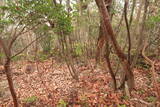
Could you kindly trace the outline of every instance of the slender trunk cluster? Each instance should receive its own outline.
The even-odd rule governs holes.
[[[124,88],[124,84],[126,80],[130,90],[134,89],[135,86],[134,81],[134,76],[129,64],[127,58],[123,52],[122,51],[116,40],[114,32],[111,25],[110,20],[109,14],[106,8],[105,9],[105,4],[103,0],[95,0],[101,14],[103,21],[106,31],[105,33],[109,34],[104,36],[107,36],[111,42],[113,46],[116,53],[120,60],[122,65],[125,72],[124,73],[124,77],[122,83],[123,81],[123,86]]]

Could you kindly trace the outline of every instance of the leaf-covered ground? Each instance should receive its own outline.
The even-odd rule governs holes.
[[[136,90],[131,93],[132,97],[130,99],[122,94],[122,91],[118,91],[114,92],[112,86],[111,78],[108,72],[104,70],[99,67],[93,69],[92,65],[85,65],[77,66],[76,69],[78,70],[80,77],[79,81],[74,80],[70,75],[67,66],[64,64],[59,63],[55,61],[48,60],[43,62],[32,62],[22,61],[12,64],[13,79],[19,102],[22,107],[55,107],[59,105],[63,107],[66,105],[73,105],[73,107],[109,107],[107,106],[114,107],[149,107],[150,105],[154,105],[160,107],[159,103],[156,100],[156,92],[153,87],[151,71],[148,70],[134,69],[135,78],[136,86]],[[0,74],[0,105],[3,107],[13,107],[12,99],[9,91],[7,82],[4,74]],[[157,80],[159,81],[158,85],[160,86],[160,60],[155,63],[157,75]]]

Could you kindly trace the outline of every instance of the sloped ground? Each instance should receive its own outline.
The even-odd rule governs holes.
[[[111,79],[110,75],[103,70],[97,68],[92,71],[90,66],[85,66],[77,67],[77,69],[80,73],[80,78],[79,82],[72,79],[67,68],[66,64],[60,64],[54,61],[52,63],[51,60],[46,60],[48,61],[34,63],[32,62],[26,62],[28,61],[14,63],[12,66],[13,74],[13,78],[19,102],[23,107],[28,107],[32,106],[39,107],[55,107],[59,103],[63,104],[67,104],[68,101],[68,105],[74,104],[74,107],[101,107],[110,106],[117,107],[115,106],[124,107],[125,104],[128,107],[146,107],[150,104],[155,101],[156,97],[156,93],[152,85],[151,72],[146,70],[135,69],[134,71],[136,84],[136,91],[132,92],[132,97],[134,97],[129,100],[126,96],[123,95],[121,91],[114,92],[111,87],[112,87]],[[0,74],[0,105],[3,107],[13,107],[5,75]],[[160,73],[160,63],[158,60],[156,66],[156,71]],[[159,86],[160,84],[160,75],[156,75],[159,80]],[[159,107],[158,102],[155,106]]]

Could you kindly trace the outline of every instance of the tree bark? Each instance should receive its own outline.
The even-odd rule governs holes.
[[[10,66],[10,62],[11,62],[10,58],[7,58],[7,59],[4,66],[5,71],[7,78],[9,86],[10,91],[13,99],[14,107],[18,107],[18,102],[16,94],[13,83],[11,71]]]
[[[106,46],[105,53],[104,57],[108,67],[110,75],[111,75],[113,82],[113,86],[115,91],[117,88],[117,84],[114,72],[113,71],[110,60],[110,52],[109,45],[109,41],[106,35],[107,35],[105,27],[103,21],[102,17],[100,17],[101,20],[100,21],[99,34],[97,46],[96,61],[97,64],[100,60],[101,58],[101,53],[103,49],[104,46]],[[110,13],[110,11],[112,0],[105,0],[106,7],[109,11]],[[106,64],[103,65],[106,67]]]
[[[109,14],[106,8],[105,9],[105,4],[103,0],[95,0],[100,12],[102,16],[103,22],[105,26],[107,32],[105,32],[109,34],[107,35],[111,42],[114,48],[117,55],[121,61],[121,63],[125,72],[125,74],[124,72],[125,78],[123,78],[123,81],[127,81],[128,85],[130,90],[134,89],[135,86],[134,81],[134,76],[129,64],[127,58],[124,53],[123,53],[116,40],[115,35],[112,28],[110,21]]]
[[[144,38],[144,33],[145,25],[147,14],[149,2],[146,0],[145,1],[144,11],[143,15],[141,27],[139,31],[138,37],[139,36],[138,41],[137,45],[138,44],[136,48],[138,48],[136,50],[136,54],[132,62],[131,68],[132,67],[134,67],[138,59],[138,55],[141,54],[142,48],[143,48],[142,44],[145,37]]]
[[[127,30],[128,44],[128,62],[130,65],[130,58],[131,54],[130,56],[131,46],[131,40],[130,31],[130,27],[128,21],[127,14],[128,0],[125,0],[124,13],[125,18],[124,16]]]
[[[18,107],[18,102],[16,94],[13,83],[11,72],[10,66],[11,58],[11,51],[7,49],[10,49],[8,48],[7,48],[5,44],[4,45],[4,41],[0,36],[0,45],[2,48],[5,54],[6,58],[6,60],[4,66],[5,73],[7,78],[10,91],[13,99],[14,107]]]
[[[136,0],[133,0],[133,3],[131,13],[129,23],[129,28],[131,26],[133,18],[133,16],[136,4]]]
[[[158,82],[156,78],[155,65],[155,61],[153,61],[145,55],[145,50],[147,46],[147,40],[144,41],[144,46],[142,50],[142,55],[147,62],[151,65],[152,76],[153,86],[157,93],[157,98],[159,102],[160,100],[160,88],[158,86]]]

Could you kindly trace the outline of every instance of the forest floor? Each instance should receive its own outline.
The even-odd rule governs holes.
[[[79,81],[74,80],[70,75],[68,68],[65,64],[59,63],[54,60],[47,60],[42,62],[36,62],[20,61],[12,64],[13,78],[15,88],[19,101],[20,105],[23,107],[58,107],[68,107],[64,105],[75,105],[71,107],[131,107],[149,107],[152,105],[157,105],[154,107],[160,107],[160,104],[156,100],[156,92],[153,87],[151,71],[150,70],[134,69],[135,81],[136,86],[136,90],[131,93],[131,99],[121,93],[123,91],[118,91],[114,92],[112,86],[112,81],[111,77],[108,72],[100,67],[93,69],[92,64],[88,65],[83,65],[75,67],[79,73]],[[7,82],[5,74],[0,74],[0,107],[13,107],[12,99],[9,91]],[[158,84],[160,87],[160,61],[156,61],[156,68]],[[33,70],[27,71],[27,66],[31,66]],[[94,62],[93,60],[89,62]]]

